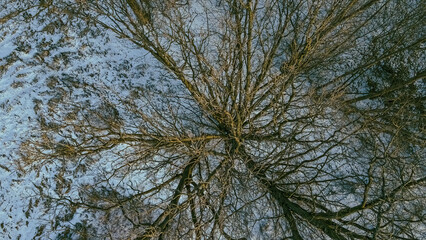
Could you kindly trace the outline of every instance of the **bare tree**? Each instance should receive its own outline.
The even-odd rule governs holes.
[[[54,2],[44,6],[57,13],[66,6],[68,14],[98,25],[146,50],[162,67],[155,86],[150,88],[126,87],[128,94],[88,85],[78,86],[97,94],[102,103],[97,108],[78,103],[62,102],[55,107],[62,112],[41,115],[42,128],[39,140],[29,141],[22,146],[23,160],[32,166],[59,161],[65,166],[94,166],[107,157],[112,165],[98,174],[96,185],[79,185],[78,193],[71,191],[64,176],[56,176],[56,194],[43,193],[43,197],[77,208],[85,208],[105,213],[104,229],[90,234],[113,234],[125,228],[127,237],[135,239],[360,239],[422,239],[425,230],[424,99],[424,18],[425,3],[421,1],[361,0],[327,1],[223,0],[213,1],[147,1],[122,0],[118,1],[76,1]],[[106,222],[117,221],[113,228]]]

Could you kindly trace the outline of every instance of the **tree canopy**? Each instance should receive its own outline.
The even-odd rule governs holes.
[[[23,169],[41,169],[46,165],[58,165],[58,173],[35,186],[46,205],[67,213],[49,228],[61,239],[101,237],[109,239],[384,239],[423,239],[425,230],[425,92],[425,1],[394,0],[295,1],[289,0],[226,0],[178,1],[121,0],[117,1],[41,1],[34,9],[68,21],[63,26],[78,24],[112,34],[147,52],[143,59],[152,65],[149,81],[143,82],[129,74],[121,84],[94,77],[90,83],[78,77],[80,73],[54,81],[56,89],[62,88],[70,97],[53,100],[49,108],[38,111],[40,128],[33,131],[37,137],[22,143],[19,162]],[[113,72],[122,67],[124,73],[144,73],[143,62],[122,62],[106,70]],[[72,221],[78,208],[91,213],[80,223],[60,229],[61,224]]]

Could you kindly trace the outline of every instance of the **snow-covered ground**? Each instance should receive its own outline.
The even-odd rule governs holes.
[[[80,30],[87,27],[82,23],[65,17],[61,19],[48,19],[42,11],[36,19],[22,16],[5,24],[1,24],[0,31],[0,239],[31,239],[35,236],[44,234],[51,229],[55,216],[45,213],[56,210],[47,208],[44,204],[40,203],[36,186],[40,185],[45,176],[52,176],[56,174],[54,165],[46,165],[40,172],[17,164],[20,158],[19,149],[22,142],[32,138],[36,133],[32,130],[38,128],[38,112],[47,111],[54,98],[65,99],[72,102],[76,100],[75,96],[84,94],[77,91],[71,93],[61,90],[69,84],[69,80],[90,84],[102,86],[106,84],[113,89],[120,89],[131,76],[133,80],[132,84],[143,84],[155,72],[146,73],[146,53],[130,45],[127,41],[115,38],[112,34],[94,29],[84,29],[84,35],[78,35],[76,29]],[[74,29],[65,27],[64,21],[73,21]],[[6,13],[8,9],[2,9],[0,16]],[[90,104],[96,104],[96,99],[88,99],[94,101]],[[50,237],[54,238],[56,233],[51,233]],[[76,223],[78,219],[70,221]]]

